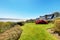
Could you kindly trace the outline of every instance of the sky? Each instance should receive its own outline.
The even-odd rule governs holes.
[[[12,18],[25,19],[32,19],[33,17],[33,19],[38,17],[41,16],[52,13],[58,11],[56,12],[60,12],[60,0],[0,0],[0,18]]]

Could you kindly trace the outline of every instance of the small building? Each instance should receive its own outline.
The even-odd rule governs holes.
[[[48,20],[53,20],[55,18],[60,17],[60,13],[59,12],[55,12],[55,13],[47,15],[41,16],[40,15],[39,19]]]

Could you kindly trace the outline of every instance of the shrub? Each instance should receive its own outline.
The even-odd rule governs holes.
[[[22,28],[21,30],[20,26],[16,26],[14,27],[13,27],[10,29],[1,34],[0,35],[0,40],[18,40],[22,32]]]
[[[23,26],[25,23],[23,22],[17,22],[17,25]]]
[[[53,20],[48,20],[48,23],[53,23]]]
[[[29,19],[31,20],[26,20],[26,23],[34,23],[35,21],[35,19]]]
[[[14,22],[5,22],[8,23],[11,25],[9,26],[13,26],[17,24]]]
[[[14,27],[15,23],[11,22],[0,22],[0,33],[2,33],[7,30],[11,28],[12,27]]]
[[[55,19],[54,26],[54,28],[53,28],[55,32],[59,33],[60,35],[60,18],[56,18],[58,19]]]
[[[34,23],[39,24],[48,24],[48,21],[42,20],[36,20],[36,22]]]

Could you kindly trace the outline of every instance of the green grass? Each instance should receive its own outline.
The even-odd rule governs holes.
[[[23,30],[22,34],[19,40],[56,40],[56,38],[54,37],[45,30],[48,28],[54,27],[53,26],[53,24],[41,24],[37,25],[33,23],[26,23],[28,24],[24,24],[26,25],[21,27]]]

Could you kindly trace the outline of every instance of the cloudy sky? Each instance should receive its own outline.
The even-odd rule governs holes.
[[[16,18],[23,19],[36,18],[40,16],[41,15],[49,14],[53,12],[58,11],[59,13],[60,9],[60,0],[0,0],[0,18]]]

